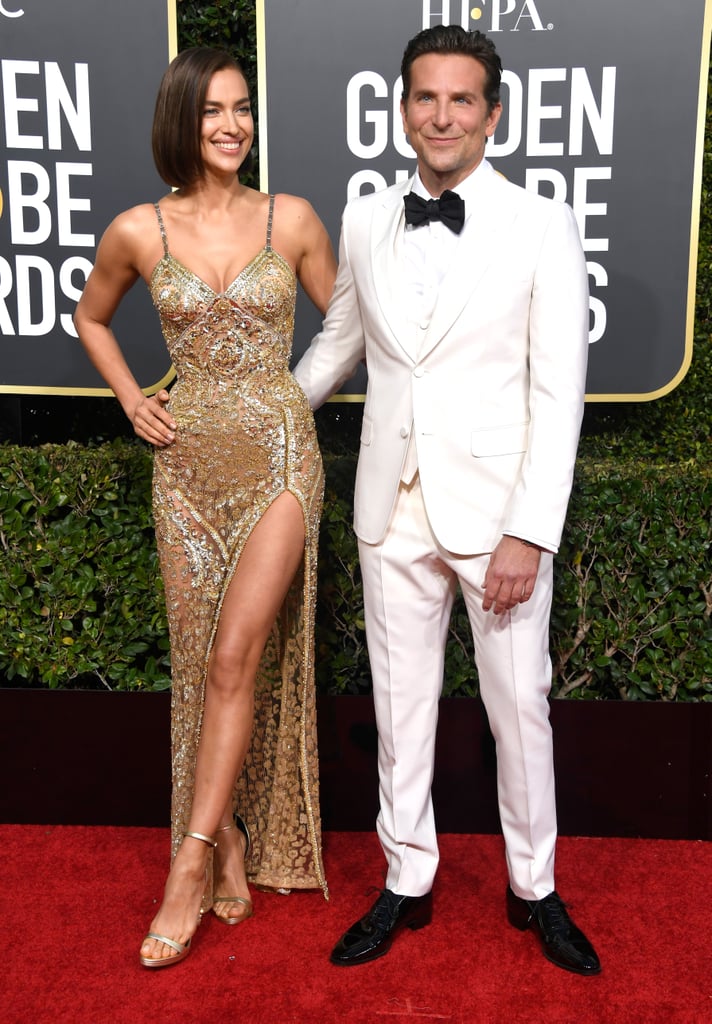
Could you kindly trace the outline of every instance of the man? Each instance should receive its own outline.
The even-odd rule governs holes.
[[[346,932],[332,953],[332,962],[350,966],[384,955],[401,929],[429,923],[438,852],[431,797],[436,726],[448,622],[458,581],[465,600],[474,637],[481,692],[497,747],[499,804],[510,882],[505,899],[510,924],[536,932],[549,961],[583,975],[599,973],[600,963],[590,943],[570,919],[553,883],[556,828],[552,744],[547,701],[551,680],[548,640],[553,555],[560,540],[571,484],[583,406],[588,328],[587,272],[572,209],[524,191],[494,172],[483,156],[500,116],[500,60],[488,37],[453,26],[437,26],[420,32],[407,46],[402,63],[404,129],[418,158],[412,181],[352,201],[344,212],[337,283],[324,326],[294,372],[314,407],[320,405],[366,358],[368,379],[354,502],[379,741],[380,810],[376,827],[388,864],[386,887],[369,912]]]

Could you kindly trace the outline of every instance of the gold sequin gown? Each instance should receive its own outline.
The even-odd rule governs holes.
[[[266,246],[220,295],[171,255],[159,205],[155,204],[165,253],[151,276],[150,289],[177,376],[168,407],[177,424],[175,442],[154,452],[153,503],[158,549],[165,586],[172,660],[172,830],[174,855],[189,821],[204,700],[206,669],[219,620],[222,602],[249,536],[271,503],[286,491],[294,495],[303,510],[306,538],[304,558],[265,648],[256,683],[254,729],[244,768],[234,787],[235,808],[247,822],[253,840],[246,869],[253,884],[274,889],[321,888],[327,896],[321,854],[313,647],[318,528],[323,492],[323,473],[311,409],[289,370],[297,283],[290,265],[270,247],[274,197],[270,198]],[[203,909],[212,905],[212,874],[209,870]]]

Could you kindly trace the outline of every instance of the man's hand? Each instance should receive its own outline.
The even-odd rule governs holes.
[[[504,535],[491,555],[485,576],[484,585],[483,610],[486,612],[492,609],[496,615],[512,609],[515,605],[529,601],[536,582],[541,553],[540,549],[513,537]]]
[[[142,397],[135,409],[131,420],[136,434],[150,443],[158,447],[164,447],[171,443],[175,437],[176,424],[172,417],[164,408],[169,399],[169,392],[163,388],[156,395],[149,397]]]

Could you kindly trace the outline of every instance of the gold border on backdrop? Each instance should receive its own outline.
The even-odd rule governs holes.
[[[169,57],[169,61],[173,59],[177,54],[178,50],[177,8],[177,0],[166,0],[167,4],[168,37]]]
[[[648,393],[586,393],[587,402],[642,402],[662,397],[674,390],[684,377],[690,367],[693,351],[701,195],[702,189],[702,161],[704,145],[710,53],[710,37],[712,33],[712,0],[705,0],[704,23],[700,59],[697,122],[691,207],[690,246],[688,272],[687,308],[685,328],[685,342],[683,360],[677,373],[664,387]],[[259,132],[260,188],[264,191],[269,191],[267,124],[267,88],[266,61],[265,0],[256,0]],[[361,394],[336,394],[328,402],[364,402],[365,396]]]
[[[665,396],[674,390],[685,376],[691,364],[693,353],[700,216],[702,189],[703,159],[707,104],[712,101],[712,96],[707,96],[710,65],[710,47],[712,32],[712,0],[706,0],[700,60],[697,124],[694,155],[693,185],[691,199],[690,247],[688,273],[687,311],[685,330],[685,344],[683,360],[678,372],[664,387],[648,393],[620,394],[586,394],[586,400],[590,402],[640,402],[653,400]]]
[[[0,384],[0,394],[75,396],[80,397],[114,397],[113,392],[108,388],[53,387],[23,386],[18,385],[6,386]],[[168,40],[168,61],[172,60],[178,53],[177,31],[177,0],[166,0]],[[142,389],[143,393],[151,396],[171,382],[175,376],[175,371],[172,365],[165,375],[157,382]]]
[[[262,192],[269,193],[267,122],[268,124],[267,103],[266,57],[265,0],[256,0],[257,75],[257,100],[259,139],[258,145],[260,176],[259,184]]]

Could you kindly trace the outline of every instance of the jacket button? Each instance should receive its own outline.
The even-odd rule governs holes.
[[[410,432],[407,427],[403,426],[402,426],[399,431],[401,438],[405,439],[406,438],[408,437]]]

